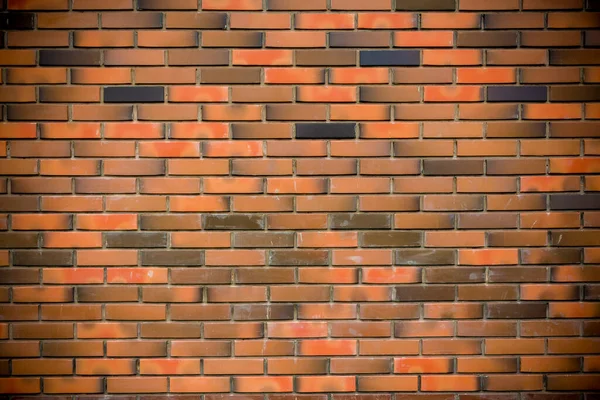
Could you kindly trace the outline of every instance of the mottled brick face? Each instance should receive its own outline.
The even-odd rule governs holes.
[[[598,400],[600,379],[600,0],[0,0],[0,395],[1,399],[94,400],[463,400]]]

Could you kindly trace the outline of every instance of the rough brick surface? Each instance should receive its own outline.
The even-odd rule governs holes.
[[[191,400],[594,400],[600,389],[600,4],[593,0],[0,0],[0,103],[0,394],[15,399],[41,396],[49,400]]]

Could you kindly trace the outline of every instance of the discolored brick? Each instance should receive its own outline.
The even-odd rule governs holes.
[[[544,86],[521,86],[517,87],[493,86],[487,87],[487,100],[491,102],[543,102],[547,101],[547,88]]]
[[[234,215],[220,214],[213,214],[209,215],[205,215],[203,225],[204,229],[211,230],[260,230],[264,229],[264,220],[261,215],[241,214]]]
[[[101,53],[95,50],[39,50],[39,66],[100,66]]]
[[[396,3],[396,11],[454,11],[456,7],[456,0],[403,0]]]
[[[106,246],[110,248],[154,248],[167,247],[167,233],[151,232],[108,232],[104,234],[104,241]]]
[[[35,28],[34,19],[34,14],[25,12],[12,12],[8,13],[3,13],[0,18],[0,30],[31,30]]]
[[[442,176],[447,175],[479,175],[483,174],[483,160],[438,160],[428,159],[423,161],[423,169],[424,175],[438,175]]]
[[[295,126],[297,139],[351,139],[356,137],[356,124],[352,123],[297,123]]]
[[[140,103],[163,102],[165,96],[164,91],[164,87],[156,86],[129,86],[131,87],[122,86],[120,87],[105,87],[103,91],[104,93],[104,103]]]
[[[420,65],[420,51],[416,50],[368,50],[359,52],[359,64],[362,66],[416,66]],[[384,45],[379,47],[385,47]]]

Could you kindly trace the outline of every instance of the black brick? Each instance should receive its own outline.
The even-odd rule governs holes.
[[[141,259],[143,265],[159,266],[164,265],[175,265],[196,266],[204,264],[204,252],[200,250],[143,250]]]
[[[491,102],[545,102],[547,99],[547,86],[493,86],[487,88],[487,100]]]
[[[100,51],[92,50],[39,50],[39,66],[100,66]]]
[[[456,0],[397,0],[396,5],[396,10],[399,11],[409,10],[414,11],[452,11],[456,9]]]
[[[0,30],[25,30],[34,29],[34,13],[22,13],[12,12],[10,13],[4,13],[0,15]]]
[[[420,50],[373,50],[371,51],[360,51],[360,66],[420,66]]]
[[[164,102],[164,87],[160,86],[118,86],[114,87],[104,87],[104,103],[139,103]]]
[[[587,10],[596,10],[600,11],[600,0],[587,0],[586,7]]]
[[[600,210],[600,194],[557,194],[553,195],[550,195],[550,210]]]
[[[356,123],[296,123],[296,139],[354,139],[356,136],[355,129]]]

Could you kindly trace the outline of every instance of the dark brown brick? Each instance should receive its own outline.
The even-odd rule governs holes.
[[[596,101],[600,101],[600,86],[589,85],[587,86],[552,86],[550,89],[550,101],[565,102],[573,102]]]
[[[331,48],[348,47],[376,48],[379,47],[390,47],[391,43],[391,34],[388,32],[380,32],[374,31],[370,32],[364,31],[360,31],[356,32],[329,32],[329,45]]]
[[[396,11],[403,11],[407,10],[412,11],[454,11],[456,7],[456,0],[404,0],[396,2]]]
[[[245,48],[258,48],[262,47],[263,41],[263,34],[260,32],[236,31],[206,31],[202,33],[201,40],[201,46],[204,47]]]
[[[0,248],[34,248],[38,247],[39,234],[35,233],[23,232],[13,232],[9,233],[1,232],[0,235]]]
[[[455,301],[455,286],[449,285],[441,285],[421,286],[405,285],[403,286],[396,286],[396,294],[395,301],[417,302],[430,301]]]
[[[141,259],[142,265],[177,265],[196,266],[204,264],[204,252],[199,250],[141,250]]]
[[[171,283],[178,284],[209,284],[213,285],[228,284],[232,282],[231,270],[224,268],[216,268],[212,267],[209,269],[199,268],[171,268]]]
[[[600,231],[596,230],[578,231],[558,230],[550,231],[550,242],[552,246],[559,247],[587,247],[600,246]]]
[[[348,230],[365,229],[391,229],[391,219],[389,215],[383,214],[371,214],[365,213],[363,214],[333,214],[330,218],[330,227],[333,229],[344,229]]]
[[[546,136],[547,124],[544,122],[487,122],[487,138],[542,138]]]
[[[427,159],[423,161],[423,171],[424,175],[435,175],[439,176],[456,175],[483,175],[484,164],[483,160],[441,160]]]
[[[13,254],[13,265],[32,266],[45,266],[49,265],[58,266],[68,266],[73,265],[73,252],[70,250],[16,250],[12,252]]]
[[[264,229],[264,217],[260,215],[246,214],[209,214],[204,216],[204,229],[211,230],[260,230]]]
[[[34,284],[40,282],[40,273],[39,269],[35,268],[23,268],[11,267],[13,268],[5,269],[0,276],[0,284],[6,285],[19,284]]]
[[[269,264],[273,266],[278,266],[295,265],[300,266],[307,265],[328,265],[329,261],[329,252],[326,250],[272,250],[269,255]]]
[[[507,32],[489,32],[461,31],[457,33],[457,47],[473,47],[477,48],[481,47],[485,48],[490,47],[516,47],[518,34],[515,32],[505,31]]]
[[[104,234],[104,241],[106,246],[110,248],[154,248],[167,247],[167,233],[151,232],[108,232]]]
[[[82,286],[77,288],[77,302],[90,302],[94,303],[109,302],[137,302],[139,297],[138,294],[138,288],[134,286],[124,286],[121,285],[117,286]]]
[[[449,268],[451,267],[441,267],[433,269],[427,269],[425,272],[425,280],[429,283],[464,283],[485,282],[485,268],[471,267]]]
[[[600,57],[600,50],[584,49],[550,49],[550,65],[595,65]]]
[[[360,233],[359,239],[361,246],[366,247],[420,247],[422,244],[422,235],[418,232],[400,232],[396,231],[392,232],[377,232],[366,232]]]
[[[235,232],[233,235],[233,246],[241,248],[272,248],[277,247],[281,248],[290,247],[294,247],[295,238],[293,233],[285,233],[267,232],[263,233],[255,232]]]
[[[174,49],[172,50],[168,50],[167,56],[169,65],[176,66],[191,66],[195,65],[200,66],[224,66],[229,64],[229,50],[225,49],[197,49],[193,50],[185,49]],[[213,80],[218,76],[219,72],[209,72],[209,76],[213,76]],[[226,71],[222,70],[219,70],[221,74]]]
[[[255,304],[251,305],[233,305],[233,319],[236,320],[294,320],[294,305],[290,304],[276,304],[266,305]]]

